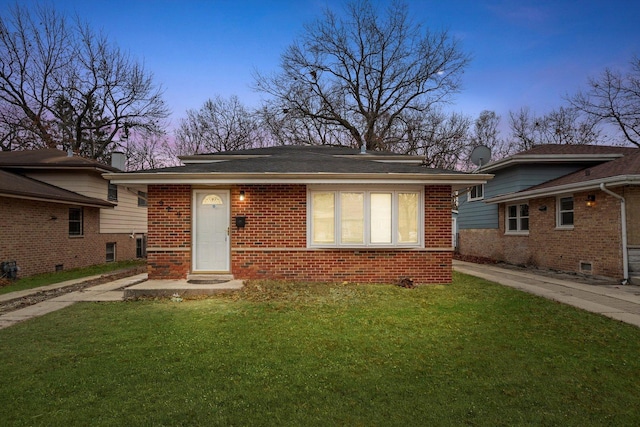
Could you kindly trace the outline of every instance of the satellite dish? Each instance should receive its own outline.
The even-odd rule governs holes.
[[[486,164],[490,161],[491,157],[491,150],[487,147],[482,145],[474,148],[471,153],[470,157],[470,161],[476,166],[480,167]]]

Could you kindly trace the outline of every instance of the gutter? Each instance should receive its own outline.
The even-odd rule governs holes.
[[[625,285],[629,283],[629,268],[628,255],[627,232],[626,206],[626,202],[624,197],[617,194],[606,187],[605,183],[600,183],[600,189],[604,192],[620,200],[621,210],[622,253],[623,257],[623,271],[624,277],[621,284]]]

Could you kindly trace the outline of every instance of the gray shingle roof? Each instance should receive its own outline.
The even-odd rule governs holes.
[[[12,198],[22,198],[59,203],[72,204],[85,206],[108,207],[116,206],[114,204],[100,199],[84,196],[74,192],[17,174],[12,173],[4,170],[0,170],[0,195]]]
[[[361,154],[359,150],[343,147],[317,146],[281,146],[264,148],[217,153],[206,155],[181,157],[186,164],[182,166],[142,171],[139,173],[206,173],[210,172],[225,173],[274,173],[321,174],[325,173],[342,174],[387,174],[391,173],[420,174],[430,175],[443,173],[464,175],[464,172],[429,168],[422,166],[420,157],[399,155],[394,153],[373,153]],[[203,163],[191,163],[200,161]]]

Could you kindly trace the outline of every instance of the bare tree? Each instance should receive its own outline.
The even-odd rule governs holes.
[[[175,144],[178,155],[190,155],[250,148],[260,144],[257,138],[257,131],[258,127],[256,117],[239,100],[236,95],[227,99],[217,96],[213,99],[208,99],[199,110],[188,110],[186,118],[181,120],[180,124],[175,134]]]
[[[505,140],[501,138],[499,128],[501,117],[493,111],[483,110],[479,115],[474,124],[472,133],[470,137],[470,149],[480,146],[485,146],[491,149],[492,159],[496,160],[505,157],[509,155],[509,147]],[[471,149],[467,153],[471,155]]]
[[[578,109],[570,107],[562,107],[538,118],[525,107],[516,112],[510,112],[511,143],[508,149],[511,153],[531,149],[534,145],[549,144],[598,144],[603,142],[601,138],[601,130],[598,126],[598,121],[592,116],[582,114]]]
[[[636,57],[631,61],[631,70],[626,74],[606,68],[599,77],[589,79],[587,90],[579,93],[570,99],[571,104],[576,108],[588,114],[596,120],[612,124],[618,128],[628,142],[640,147],[640,58]]]
[[[54,147],[73,150],[87,157],[105,159],[120,139],[134,129],[143,129],[148,132],[158,132],[169,112],[162,99],[162,89],[154,84],[152,74],[146,71],[142,65],[78,19],[72,23],[50,7],[38,6],[32,11],[15,4],[6,15],[0,16],[0,133],[2,149],[19,149],[39,147]]]
[[[379,15],[369,0],[347,4],[344,20],[327,9],[323,18],[305,27],[306,33],[286,50],[281,59],[281,72],[271,75],[256,74],[256,89],[270,95],[278,102],[281,109],[294,112],[296,116],[315,123],[320,127],[340,128],[347,132],[352,141],[349,145],[361,148],[364,144],[370,150],[388,150],[398,139],[403,122],[402,113],[411,112],[426,114],[433,108],[447,101],[460,87],[459,78],[470,58],[460,50],[456,41],[450,38],[447,32],[432,32],[410,21],[406,4],[394,1],[389,5],[384,15]]]
[[[324,124],[316,121],[309,120],[294,109],[283,109],[280,104],[267,101],[257,112],[261,127],[265,133],[261,139],[270,145],[318,145],[349,146],[353,143],[348,132],[340,126]]]
[[[424,156],[425,165],[433,168],[450,169],[456,169],[460,166],[460,162],[463,158],[467,145],[470,120],[467,116],[457,113],[448,114],[438,109],[433,109],[424,114],[416,112],[406,113],[401,116],[402,123],[394,133],[400,136],[391,145],[392,151],[404,154]]]

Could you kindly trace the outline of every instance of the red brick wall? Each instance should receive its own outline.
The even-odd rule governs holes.
[[[191,185],[149,185],[147,193],[148,207],[148,230],[147,253],[149,278],[174,279],[185,278],[190,270],[191,254]]]
[[[451,283],[451,276],[451,243],[451,188],[447,186],[430,186],[425,188],[425,250],[378,250],[306,249],[307,217],[306,210],[307,190],[305,185],[245,185],[231,188],[231,272],[238,278],[273,278],[294,280],[396,283],[401,277],[410,277],[417,283]],[[191,201],[191,188],[187,186],[148,186],[149,209],[149,272],[151,278],[172,278],[185,277],[190,268],[190,215],[184,213],[177,219],[175,212],[187,211]],[[246,215],[246,227],[237,229],[234,225],[233,216]],[[239,191],[245,191],[245,201],[239,201]],[[168,200],[172,200],[172,211],[166,209]]]
[[[556,229],[556,197],[533,199],[529,201],[530,226],[528,236],[504,235],[504,222],[505,204],[499,204],[499,230],[460,230],[460,253],[464,255],[480,256],[514,264],[528,265],[571,272],[580,272],[580,262],[587,262],[593,264],[591,274],[621,278],[623,274],[621,244],[620,201],[601,191],[574,193],[574,229]],[[596,207],[586,207],[586,201],[588,194],[596,195]],[[539,210],[540,206],[546,206],[546,211]]]
[[[10,198],[0,198],[0,240],[0,261],[16,261],[20,269],[19,277],[55,271],[57,265],[62,265],[64,270],[106,263],[106,242],[116,242],[116,261],[134,259],[136,254],[136,241],[127,234],[99,234],[99,208],[83,207],[84,235],[79,237],[70,237],[68,233],[69,205]]]

